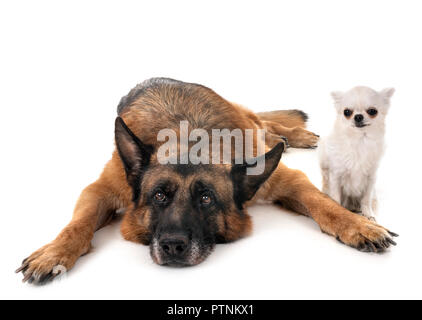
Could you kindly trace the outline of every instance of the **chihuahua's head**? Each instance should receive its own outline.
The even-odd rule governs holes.
[[[384,125],[384,120],[390,105],[390,99],[394,93],[395,89],[393,88],[386,88],[379,92],[376,91],[368,87],[358,86],[346,92],[332,92],[331,94],[335,102],[335,106],[337,111],[337,121],[345,128],[351,128],[361,130],[366,130],[375,129]]]

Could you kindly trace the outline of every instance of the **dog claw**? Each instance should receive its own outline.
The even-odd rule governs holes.
[[[370,247],[366,242],[364,245],[363,243],[360,250],[359,248],[359,251],[364,252],[374,252],[374,249]]]
[[[27,273],[22,280],[23,283],[28,282],[26,281],[30,280],[29,283],[31,283],[32,273]]]
[[[381,243],[377,242],[372,242],[373,246],[377,249],[375,250],[379,250],[383,248],[382,247]]]
[[[291,147],[290,146],[288,140],[288,138],[284,136],[280,136],[280,138],[284,141],[286,149],[287,148]]]
[[[389,248],[390,244],[388,241],[388,239],[385,239],[381,241],[381,243],[384,249],[385,248]]]
[[[15,273],[19,273],[23,271],[27,266],[25,265],[23,265],[20,267],[16,270],[15,269]]]
[[[40,275],[36,275],[32,272],[26,273],[28,274],[24,274],[24,277],[22,281],[23,283],[28,282],[29,284],[40,285],[44,285],[49,282],[54,280],[55,278],[61,274],[61,273],[60,269],[58,272],[54,273],[53,269],[52,271]]]
[[[50,281],[51,281],[57,276],[60,274],[60,270],[57,274],[52,273],[54,272],[52,271],[40,277],[36,283],[38,285],[43,285]]]
[[[18,269],[17,271],[16,269],[16,273],[22,272],[24,275],[27,270],[29,266],[27,265],[25,266],[23,266]]]
[[[385,239],[391,244],[395,246],[398,244],[393,240],[390,238]]]
[[[17,270],[16,268],[15,273],[17,273],[24,272],[28,266],[29,265],[28,258],[27,258],[23,260],[21,265]]]
[[[379,239],[381,240],[376,241],[372,241],[362,235],[365,239],[365,242],[359,245],[357,248],[360,251],[372,252],[379,253],[385,252],[385,250],[389,248],[391,244],[396,245],[394,241],[389,238]]]
[[[365,243],[370,251],[371,252],[378,252],[376,245],[370,241],[365,241]]]
[[[389,234],[394,237],[399,237],[399,235],[393,232],[389,231],[388,232]]]

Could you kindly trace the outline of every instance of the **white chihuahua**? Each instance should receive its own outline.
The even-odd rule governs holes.
[[[385,117],[390,105],[390,99],[395,91],[392,87],[378,92],[367,87],[356,87],[347,92],[332,92],[337,112],[337,118],[333,129],[330,135],[320,140],[319,147],[320,164],[323,178],[323,192],[351,211],[357,212],[370,219],[375,220],[374,213],[376,212],[377,202],[374,187],[377,169],[384,150]]]

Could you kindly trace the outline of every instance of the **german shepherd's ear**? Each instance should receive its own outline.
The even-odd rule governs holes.
[[[128,182],[133,189],[133,200],[136,201],[140,193],[140,182],[144,169],[149,163],[151,155],[153,150],[152,146],[143,144],[127,126],[121,117],[117,117],[115,123],[115,140],[117,149],[122,162],[124,166]]]
[[[234,189],[234,199],[239,208],[242,208],[243,203],[251,199],[255,194],[259,188],[271,175],[278,165],[284,150],[284,143],[278,143],[275,147],[266,153],[266,154],[256,158],[252,161],[246,161],[246,163],[233,165],[231,173]],[[248,175],[248,168],[256,167],[260,161],[265,161],[263,172],[257,175]]]

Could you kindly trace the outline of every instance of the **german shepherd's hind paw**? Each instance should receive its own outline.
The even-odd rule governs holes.
[[[318,146],[317,145],[319,139],[319,135],[316,134],[300,127],[296,127],[292,129],[292,132],[289,138],[289,143],[291,147],[296,148],[301,148],[314,149]]]

